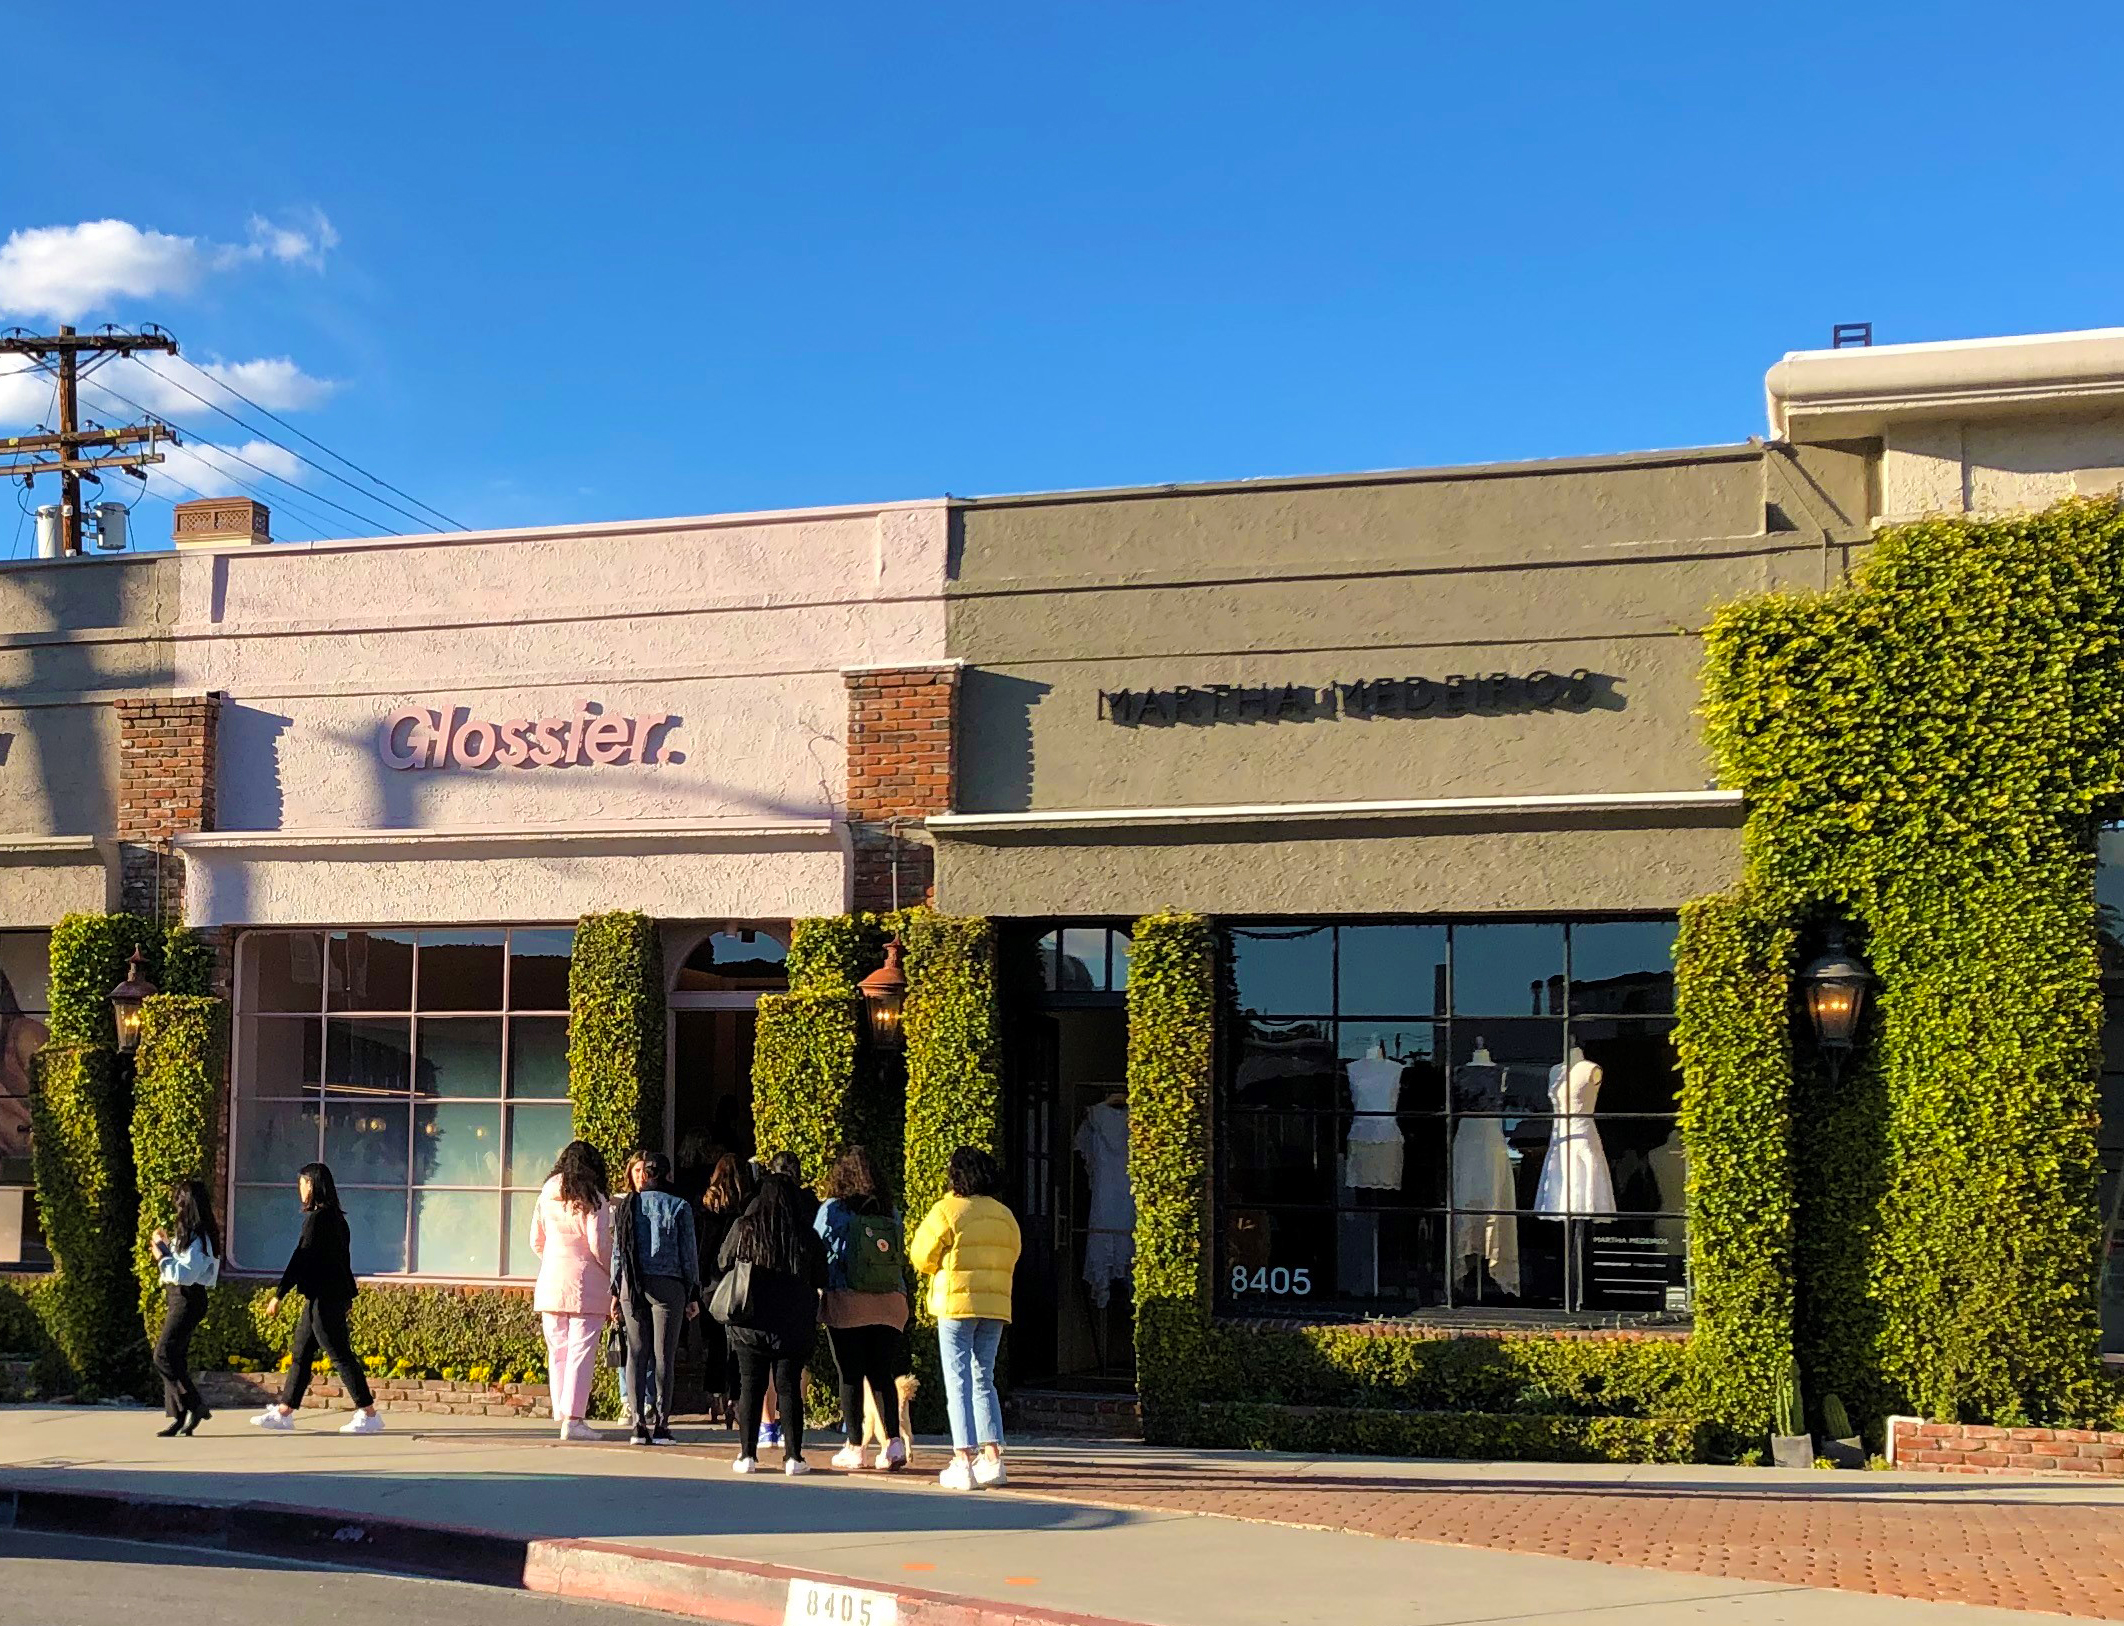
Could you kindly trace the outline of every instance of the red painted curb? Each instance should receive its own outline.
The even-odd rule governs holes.
[[[792,1583],[815,1582],[894,1598],[901,1626],[1134,1626],[1119,1620],[871,1582],[778,1566],[587,1539],[515,1537],[467,1528],[413,1523],[340,1511],[267,1503],[168,1502],[115,1491],[64,1490],[0,1481],[0,1529],[106,1537],[331,1563],[649,1609],[730,1626],[784,1626]]]

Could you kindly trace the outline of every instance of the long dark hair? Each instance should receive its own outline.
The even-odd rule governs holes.
[[[761,1178],[759,1194],[734,1227],[733,1262],[746,1262],[802,1276],[804,1261],[803,1232],[797,1213],[796,1188],[784,1177],[771,1172]]]
[[[665,1154],[658,1152],[641,1152],[636,1154],[636,1161],[641,1165],[643,1173],[643,1191],[670,1192],[671,1162]]]
[[[298,1182],[308,1182],[308,1193],[303,1202],[304,1212],[341,1212],[341,1205],[332,1173],[328,1166],[319,1161],[303,1166],[298,1172]]]
[[[703,1199],[704,1207],[712,1214],[735,1216],[746,1207],[755,1191],[749,1163],[734,1154],[723,1154],[716,1164]]]
[[[219,1257],[223,1251],[221,1237],[212,1209],[211,1196],[205,1184],[197,1179],[177,1182],[169,1191],[174,1213],[173,1233],[178,1248],[187,1248],[197,1239],[204,1239],[213,1255]]]
[[[560,1196],[563,1202],[581,1212],[594,1212],[607,1198],[609,1181],[606,1162],[599,1149],[585,1140],[577,1139],[570,1142],[562,1149],[551,1172],[560,1182]]]
[[[865,1147],[854,1145],[844,1149],[831,1167],[823,1187],[825,1198],[846,1201],[864,1198],[873,1198],[889,1204],[890,1193],[873,1157]]]

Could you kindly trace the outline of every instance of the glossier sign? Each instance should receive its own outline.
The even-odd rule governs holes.
[[[578,700],[569,716],[482,718],[468,706],[447,700],[436,706],[407,706],[391,713],[379,729],[378,750],[384,765],[396,770],[505,767],[518,769],[677,764],[684,756],[668,748],[680,717],[661,713],[626,715],[606,712],[596,701]]]

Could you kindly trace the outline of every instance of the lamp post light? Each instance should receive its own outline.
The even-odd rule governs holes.
[[[1800,977],[1806,1012],[1815,1042],[1834,1081],[1853,1049],[1874,976],[1863,960],[1847,948],[1842,925],[1829,926],[1823,951],[1802,970]]]
[[[887,942],[884,964],[861,981],[859,988],[865,1002],[870,1034],[874,1043],[881,1049],[898,1050],[905,1044],[902,1020],[907,981],[902,965],[902,945],[895,935]]]
[[[160,992],[147,976],[143,952],[137,948],[131,955],[126,979],[110,992],[110,1000],[115,1020],[118,1052],[132,1054],[140,1042],[144,1001]]]

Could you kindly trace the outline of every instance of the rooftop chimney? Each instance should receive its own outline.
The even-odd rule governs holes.
[[[266,504],[246,498],[210,498],[174,504],[173,540],[178,548],[263,544],[270,543],[270,511]]]

